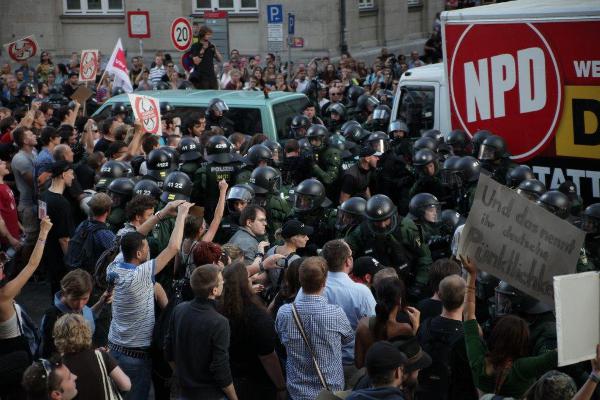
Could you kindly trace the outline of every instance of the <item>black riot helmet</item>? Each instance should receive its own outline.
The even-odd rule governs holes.
[[[218,98],[213,98],[209,103],[206,108],[205,113],[206,117],[210,119],[217,119],[221,117],[225,112],[229,110],[229,108],[226,103],[222,100]]]
[[[312,125],[311,121],[306,115],[301,114],[293,117],[290,126],[290,128],[293,138],[298,139],[302,138],[306,136],[306,130]]]
[[[353,142],[348,140],[340,134],[331,134],[327,139],[327,148],[334,148],[339,150],[342,158],[347,158],[353,156],[351,150],[356,148],[357,145]]]
[[[331,103],[327,108],[326,113],[331,116],[331,114],[336,114],[340,117],[340,121],[345,121],[347,116],[347,112],[346,108],[343,104],[339,103]]]
[[[365,210],[365,214],[368,228],[372,233],[380,235],[386,235],[392,233],[398,227],[398,217],[397,208],[390,198],[385,195],[379,194],[370,198],[367,202]]]
[[[229,140],[225,137],[220,135],[210,137],[208,141],[206,147],[206,157],[207,161],[216,163],[221,164],[227,164],[234,161],[234,157],[232,153],[233,146]]]
[[[271,150],[272,155],[271,164],[275,166],[275,167],[279,167],[283,162],[283,149],[281,145],[278,141],[269,139],[261,143]]]
[[[461,170],[458,168],[458,164],[462,157],[454,156],[449,156],[444,162],[442,168],[440,172],[440,176],[442,184],[452,189],[459,188],[462,186]]]
[[[540,181],[536,179],[526,179],[519,184],[517,188],[517,193],[527,198],[531,201],[537,201],[541,195],[545,193],[547,189],[545,185]]]
[[[255,192],[251,185],[247,184],[237,184],[230,188],[226,198],[226,202],[229,213],[235,214],[240,212],[241,210],[236,207],[235,204],[241,201],[244,205],[242,208],[251,203],[255,196]]]
[[[190,137],[183,137],[178,144],[179,160],[183,162],[195,161],[201,159],[202,155],[200,151],[200,145],[196,141],[196,140]]]
[[[493,134],[489,131],[485,130],[479,130],[473,135],[472,142],[473,145],[472,154],[474,157],[478,157],[481,145],[486,138],[492,135]]]
[[[546,192],[540,196],[536,203],[560,218],[565,219],[569,216],[570,206],[570,201],[567,195],[557,190],[552,190]]]
[[[193,187],[192,181],[186,173],[178,171],[172,171],[166,178],[163,185],[163,192],[160,198],[165,203],[170,201],[181,200],[189,201]]]
[[[102,165],[100,171],[100,178],[96,184],[95,187],[97,191],[106,191],[109,185],[114,179],[122,177],[126,177],[131,172],[128,166],[124,163],[120,161],[113,160],[109,160]]]
[[[529,179],[536,179],[530,167],[526,165],[520,165],[508,171],[506,180],[508,188],[516,189],[522,181]]]
[[[436,164],[436,173],[438,169],[437,162],[437,157],[436,153],[429,149],[425,148],[416,152],[415,156],[413,158],[413,165],[416,167],[424,167],[432,162]]]
[[[367,138],[370,134],[370,132],[366,130],[359,125],[355,125],[348,128],[343,134],[346,139],[358,145],[362,145]]]
[[[108,186],[108,192],[117,194],[122,196],[126,198],[130,198],[132,197],[135,184],[132,179],[124,177],[120,177],[122,178],[117,178],[112,181]]]
[[[456,166],[460,172],[462,177],[462,181],[466,183],[469,182],[476,182],[478,181],[481,169],[481,165],[479,160],[471,156],[465,156],[461,157]]]
[[[143,179],[138,182],[134,185],[133,191],[135,195],[145,195],[150,196],[159,201],[162,191],[156,182],[152,180],[148,179]]]
[[[251,174],[249,181],[250,186],[253,188],[256,194],[277,193],[281,187],[281,174],[279,170],[269,166],[262,166],[254,169]]]
[[[440,143],[444,141],[444,137],[440,131],[436,129],[431,129],[424,131],[421,135],[421,137],[428,137],[433,139]]]
[[[552,311],[553,308],[518,290],[504,281],[500,281],[495,290],[495,316],[498,317],[510,314],[522,314],[537,315]]]
[[[351,127],[356,126],[361,126],[359,122],[355,120],[349,120],[345,122],[344,122],[340,128],[340,134],[347,136],[347,133]]]
[[[175,110],[175,108],[168,102],[160,102],[160,109],[161,113],[164,117],[164,115],[171,112]]]
[[[429,193],[418,193],[412,197],[409,203],[409,216],[414,219],[419,221],[433,223],[439,222],[441,215],[441,207],[440,203],[436,197]]]
[[[302,181],[296,188],[293,209],[295,213],[304,213],[313,211],[321,207],[327,206],[330,202],[326,197],[326,193],[324,185],[319,180],[312,178]]]
[[[590,205],[584,210],[582,218],[582,229],[589,233],[595,234],[600,233],[600,203],[595,203]]]
[[[325,145],[325,139],[328,134],[328,131],[326,127],[320,124],[313,124],[307,131],[306,137],[312,148],[317,151],[321,150]]]
[[[434,152],[436,152],[438,145],[436,140],[429,137],[422,137],[420,138],[414,142],[413,147],[413,152],[415,153],[422,149],[428,149]]]
[[[370,134],[366,141],[375,151],[384,154],[389,148],[389,137],[386,133],[379,131]]]
[[[508,157],[508,153],[506,151],[506,145],[504,139],[500,136],[494,135],[490,135],[483,141],[481,145],[479,150],[478,159],[482,161],[493,161]]]
[[[127,109],[126,105],[122,102],[116,102],[112,105],[111,110],[111,115],[114,116],[121,114],[127,114]]]
[[[258,144],[251,146],[246,155],[243,159],[245,163],[251,166],[258,166],[261,161],[266,161],[264,162],[270,163],[273,157],[273,153],[268,147],[263,144]]]
[[[464,131],[459,129],[455,129],[447,133],[444,138],[444,142],[452,147],[453,153],[459,156],[464,156],[472,154],[472,140],[470,136]]]
[[[442,211],[440,219],[441,224],[440,227],[442,234],[453,235],[457,228],[461,225],[465,223],[465,218],[458,212],[451,209],[447,209]]]
[[[361,112],[366,112],[371,113],[380,103],[378,99],[375,96],[369,95],[365,93],[365,94],[360,95],[357,99],[356,105],[356,109]]]
[[[347,96],[348,102],[347,106],[350,107],[355,107],[357,102],[358,98],[365,93],[365,89],[364,88],[360,86],[359,86],[354,85],[350,86],[347,92]]]
[[[164,181],[166,177],[171,166],[171,157],[168,152],[163,149],[165,148],[158,148],[151,151],[148,156],[147,163],[148,175],[154,178],[159,181]]]
[[[387,125],[389,122],[391,115],[391,110],[389,106],[382,104],[380,104],[374,108],[372,115],[372,120],[377,121]]]
[[[395,138],[395,132],[404,132],[403,137],[404,137],[409,134],[409,129],[407,124],[404,121],[400,120],[396,120],[391,122],[389,127],[388,130],[388,134],[392,140],[393,139]]]
[[[342,231],[349,227],[359,225],[364,220],[364,216],[367,201],[363,198],[359,197],[351,197],[338,206],[337,213],[337,218],[335,226],[337,230]]]

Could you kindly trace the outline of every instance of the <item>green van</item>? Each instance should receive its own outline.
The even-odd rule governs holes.
[[[251,135],[258,133],[264,133],[272,140],[281,140],[286,138],[291,120],[295,115],[301,114],[304,107],[310,101],[303,93],[270,92],[267,99],[262,91],[197,90],[163,90],[161,91],[141,91],[134,94],[146,95],[156,98],[161,102],[169,102],[175,109],[174,114],[184,119],[189,112],[203,112],[210,101],[215,98],[220,98],[229,106],[227,117],[234,122],[236,132]],[[110,111],[113,104],[120,102],[130,108],[128,94],[122,94],[111,98],[101,106],[91,117],[98,120],[110,117]]]

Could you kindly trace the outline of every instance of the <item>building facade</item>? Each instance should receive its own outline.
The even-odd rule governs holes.
[[[5,43],[33,34],[41,47],[55,55],[55,62],[83,49],[99,49],[103,55],[110,54],[117,39],[121,38],[129,56],[139,54],[141,46],[146,59],[159,50],[166,50],[176,59],[178,52],[170,40],[170,25],[175,18],[185,16],[202,25],[204,12],[216,9],[228,11],[228,31],[229,49],[238,49],[243,55],[266,54],[274,46],[268,40],[269,17],[266,10],[269,5],[280,4],[283,15],[283,42],[278,55],[285,61],[288,55],[287,38],[289,12],[295,15],[295,36],[303,39],[303,47],[291,50],[293,60],[304,60],[323,56],[338,57],[345,43],[350,54],[361,57],[375,56],[381,47],[387,47],[393,52],[407,52],[414,49],[420,50],[432,28],[436,13],[444,8],[443,0],[44,0],[1,0],[0,8],[0,40]],[[128,11],[148,11],[151,38],[141,40],[128,37]],[[2,59],[7,59],[3,48]]]

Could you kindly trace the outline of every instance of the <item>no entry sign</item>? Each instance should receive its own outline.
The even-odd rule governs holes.
[[[80,65],[79,81],[95,81],[98,69],[98,50],[82,50],[81,56]]]
[[[192,27],[189,21],[186,18],[180,17],[174,20],[171,25],[171,29],[170,36],[173,44],[176,49],[180,51],[185,51],[191,46],[192,42]]]
[[[160,109],[159,100],[152,97],[140,95],[129,94],[130,101],[135,118],[141,122],[145,131],[152,134],[160,135],[162,134]]]
[[[37,54],[39,47],[33,35],[21,39],[4,45],[7,50],[9,57],[16,62],[23,61],[35,56]]]

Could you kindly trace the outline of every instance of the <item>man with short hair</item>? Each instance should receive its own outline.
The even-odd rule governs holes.
[[[34,162],[34,177],[38,185],[42,184],[50,176],[49,171],[50,167],[54,161],[53,155],[52,154],[55,147],[60,144],[61,137],[55,128],[47,127],[42,130],[41,135],[42,149],[37,156]],[[42,173],[46,173],[42,182],[37,181]]]
[[[76,91],[79,86],[78,81],[78,73],[76,72],[71,72],[68,74],[68,78],[67,80],[63,85],[63,95],[69,99],[70,99],[74,92]]]
[[[404,375],[404,367],[407,362],[406,356],[400,351],[396,345],[387,341],[381,341],[373,344],[369,349],[366,355],[366,363],[367,373],[371,383],[372,387],[364,389],[360,389],[353,392],[346,398],[349,400],[368,400],[375,399],[398,400],[404,400],[404,395],[401,389]]]
[[[74,235],[74,220],[72,211],[69,203],[64,194],[67,187],[71,186],[74,178],[74,173],[72,164],[62,160],[53,162],[51,169],[52,178],[50,186],[44,194],[42,198],[46,206],[46,213],[53,222],[53,226],[48,235],[42,258],[42,263],[45,267],[50,281],[51,291],[51,297],[60,290],[60,281],[67,272],[67,268],[65,264],[64,257],[67,252],[70,238]]]
[[[145,236],[138,232],[131,232],[124,235],[120,242],[122,261],[115,260],[107,269],[107,275],[116,274],[112,307],[113,315],[108,336],[111,353],[131,380],[132,388],[128,395],[129,400],[147,400],[150,390],[152,365],[150,357],[150,350],[155,320],[154,288],[155,278],[179,251],[183,237],[184,223],[192,203],[182,202],[177,205],[177,218],[167,247],[154,259],[150,259],[149,246]],[[157,218],[161,219],[160,212]]]
[[[127,204],[125,208],[126,220],[124,227],[117,232],[117,236],[121,237],[128,232],[132,232],[139,231],[139,228],[148,220],[153,216],[157,201],[152,197],[148,195],[135,195]]]
[[[155,66],[150,69],[149,74],[149,80],[156,86],[157,83],[161,81],[166,72],[164,65],[163,59],[161,56],[157,55],[155,58]]]
[[[259,239],[265,236],[267,224],[266,212],[262,207],[255,205],[249,205],[243,209],[240,215],[240,228],[231,238],[228,243],[237,245],[244,253],[244,258],[247,263],[252,263],[257,256],[260,257],[264,256],[269,243]]]
[[[57,359],[48,360],[42,359],[37,361],[27,368],[23,375],[23,379],[22,383],[27,395],[27,400],[71,400],[75,398],[78,392],[76,385],[77,376],[70,371],[68,367]]]
[[[286,368],[288,392],[293,400],[314,400],[323,388],[313,362],[313,355],[326,382],[332,391],[339,391],[344,389],[344,370],[342,360],[342,347],[354,342],[354,332],[342,308],[333,304],[329,304],[323,295],[325,290],[327,278],[327,262],[321,257],[309,257],[302,262],[299,269],[299,279],[302,290],[292,304],[285,304],[279,309],[276,320],[276,330],[282,343],[285,347],[287,352]],[[294,318],[292,311],[296,311],[311,348],[308,347]]]
[[[359,151],[359,158],[358,162],[343,172],[339,202],[340,204],[352,197],[361,197],[367,200],[371,197],[371,187],[375,178],[375,172],[379,159],[383,155],[370,146],[364,146]]]
[[[166,357],[179,379],[181,390],[180,399],[200,399],[214,400],[226,398],[233,400],[237,399],[229,363],[229,352],[230,329],[228,320],[216,310],[216,298],[220,297],[223,289],[223,278],[218,265],[208,264],[197,267],[191,275],[190,284],[195,297],[192,301],[184,302],[176,306],[170,320],[169,330],[165,342]]]
[[[115,130],[122,124],[117,119],[113,117],[109,117],[104,120],[101,125],[101,132],[102,136],[95,145],[93,151],[98,152],[106,153],[111,143],[115,141]]]
[[[330,304],[339,305],[343,310],[350,323],[351,329],[355,331],[361,318],[374,316],[376,303],[373,294],[367,286],[354,282],[349,276],[353,267],[352,251],[346,242],[342,239],[337,239],[326,242],[321,254],[326,261],[328,266],[327,281],[324,296]],[[343,359],[346,387],[352,387],[356,379],[352,379],[357,371],[354,361],[354,342],[349,342],[343,349]]]

